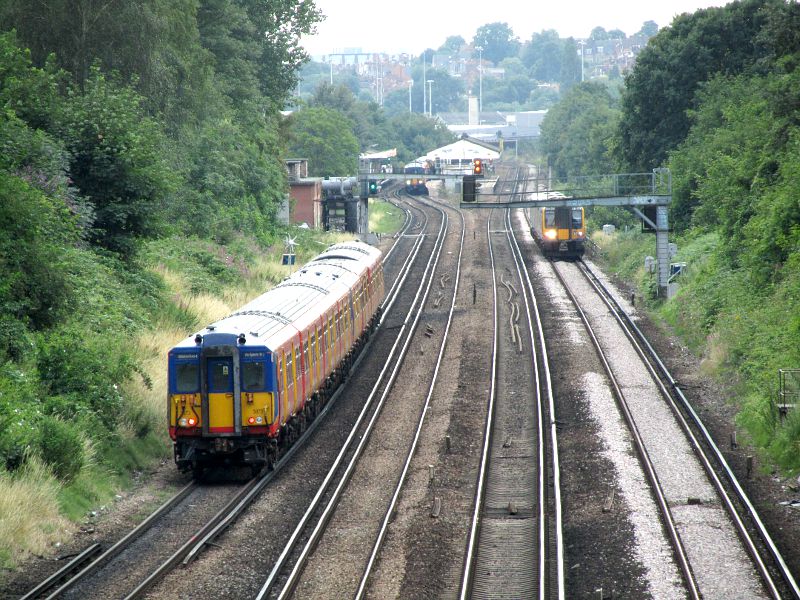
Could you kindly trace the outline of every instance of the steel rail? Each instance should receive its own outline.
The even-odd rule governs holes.
[[[396,203],[393,199],[397,199],[397,193],[393,192],[391,197],[384,195],[384,199],[399,209],[404,211],[405,219],[403,224],[398,232],[393,235],[395,240],[390,249],[384,254],[382,262],[385,264],[389,258],[394,252],[397,247],[399,242],[411,226],[413,219],[410,210]]]
[[[742,519],[700,443],[666,387],[658,376],[655,368],[645,356],[650,356],[679,398],[681,405],[691,417],[693,424],[701,431],[703,440],[711,450],[736,492],[738,500],[744,505],[758,532],[773,558],[782,576],[796,598],[800,598],[800,591],[795,580],[778,549],[744,490],[702,421],[655,350],[643,334],[595,274],[581,261],[582,271],[592,285],[603,290],[601,296],[620,324],[636,350],[643,359],[655,381],[669,401],[675,415],[694,447],[705,469],[723,500],[729,514],[771,595],[777,599],[782,597],[772,577]],[[641,347],[640,342],[647,348],[647,352]]]
[[[155,570],[131,592],[124,599],[131,600],[139,597],[164,575],[176,566],[193,546],[197,538],[202,537],[221,520],[251,491],[265,479],[270,480],[274,475],[274,471],[269,471],[260,478],[254,478],[242,487],[229,501],[186,542]]]
[[[401,473],[380,528],[355,595],[356,600],[362,599],[366,593],[366,587],[371,573],[386,536],[392,516],[397,504],[420,439],[423,427],[438,378],[440,367],[444,357],[455,308],[459,286],[465,235],[465,225],[463,212],[458,211],[461,221],[461,234],[453,294],[443,335],[443,340],[437,358],[433,375],[418,422],[414,437]]]
[[[490,390],[487,400],[487,416],[476,488],[474,507],[467,543],[461,581],[460,600],[466,600],[469,596],[471,589],[476,551],[476,543],[483,503],[489,451],[490,447],[497,381],[498,334],[499,328],[498,320],[496,271],[494,255],[491,242],[491,210],[487,223],[487,243],[489,252],[492,275],[493,326],[494,326],[491,362]]]
[[[94,556],[102,551],[102,547],[98,542],[91,545],[75,556],[66,564],[37,585],[21,597],[18,600],[30,600],[38,597],[48,590],[55,586],[58,582],[64,579],[80,565],[92,559]]]
[[[411,341],[412,335],[421,317],[422,311],[417,309],[425,300],[419,298],[427,278],[429,290],[434,277],[428,275],[433,271],[436,252],[432,252],[428,260],[422,281],[387,359],[352,429],[324,480],[286,544],[258,595],[256,599],[261,600],[267,595],[275,584],[280,573],[288,561],[290,555],[298,544],[300,537],[309,525],[314,514],[322,503],[323,497],[331,485],[336,472],[343,462],[372,406],[379,389],[386,383],[386,388],[374,410],[378,412],[398,372]],[[322,527],[330,517],[334,508],[334,502],[332,498],[325,508],[301,554],[281,591],[281,598],[290,594],[299,577],[301,569],[307,560],[321,534]],[[436,243],[440,248],[443,244],[446,228],[446,219],[443,218]],[[387,382],[386,375],[392,365],[392,359],[399,350],[401,354]],[[343,476],[334,492],[340,494],[345,482]],[[362,448],[368,436],[364,435],[356,451]],[[416,317],[411,318],[416,309]],[[407,329],[409,333],[402,339]]]
[[[544,600],[548,597],[546,570],[548,551],[546,496],[545,442],[544,411],[541,384],[541,376],[537,359],[536,342],[532,312],[536,315],[536,321],[541,321],[529,275],[523,259],[522,253],[514,233],[510,215],[512,211],[506,210],[507,238],[512,251],[519,279],[523,283],[525,306],[528,323],[529,339],[531,346],[531,358],[536,389],[537,421],[539,440],[538,458],[539,476],[538,487],[539,509],[539,599]],[[557,560],[557,587],[559,591],[559,598],[563,598],[564,582],[563,560]],[[559,518],[555,533],[557,540],[557,552],[563,551],[563,544],[559,543],[563,536]],[[557,452],[553,456],[553,473],[561,473]],[[558,507],[555,513],[560,514],[560,494],[554,495],[554,502]],[[549,364],[549,358],[544,347],[542,358],[542,364]],[[548,398],[552,397],[552,387],[549,387]],[[555,418],[551,416],[551,423],[555,423]],[[552,385],[548,377],[548,385]],[[556,479],[561,480],[559,475]]]
[[[637,427],[622,390],[590,323],[580,304],[562,275],[551,261],[553,270],[573,304],[582,322],[611,383],[617,404],[622,413],[632,437],[638,454],[653,493],[662,515],[663,523],[672,542],[673,548],[687,588],[694,600],[701,598],[697,583],[667,500],[653,464],[647,451],[645,443]]]
[[[52,600],[74,587],[87,576],[100,568],[105,563],[119,554],[144,532],[152,526],[155,521],[190,494],[198,486],[197,482],[193,481],[187,484],[127,534],[99,556],[82,570],[62,585],[46,598]]]
[[[334,393],[318,415],[311,423],[303,434],[297,441],[275,465],[273,469],[257,492],[243,499],[235,509],[201,537],[184,557],[182,561],[183,566],[188,565],[198,556],[200,552],[224,532],[258,495],[263,488],[297,451],[322,421],[321,417],[325,415],[342,392],[344,387],[340,386]],[[352,365],[351,370],[355,369],[363,359],[372,343],[374,336],[370,338]],[[419,251],[419,244],[415,243],[411,250],[415,256]],[[390,292],[389,296],[393,298],[399,295],[399,287],[398,290]],[[388,313],[393,303],[393,299],[385,310],[384,315]],[[409,267],[404,267],[404,279],[409,271]]]

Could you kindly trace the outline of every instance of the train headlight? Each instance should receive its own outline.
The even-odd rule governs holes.
[[[411,180],[409,179],[406,180],[406,185],[411,185]]]
[[[256,422],[257,424],[261,424],[263,422],[263,418],[261,416],[257,416],[259,417],[256,417]]]
[[[248,419],[248,423],[252,425],[252,423],[253,425],[256,421],[255,417],[251,416]]]
[[[577,233],[578,237],[583,237],[584,233],[583,231],[578,231]]]
[[[544,234],[546,238],[552,240],[556,239],[557,235],[557,231],[555,230],[549,229],[551,230],[545,230]]]
[[[188,419],[188,426],[190,426],[191,427],[196,425],[197,421],[195,418],[191,417],[189,418]]]
[[[181,418],[179,421],[179,425],[182,427],[186,427],[187,425],[187,419],[185,418]]]

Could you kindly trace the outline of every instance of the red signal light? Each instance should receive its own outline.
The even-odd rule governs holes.
[[[473,175],[481,175],[483,174],[482,169],[482,160],[477,158],[473,160]]]

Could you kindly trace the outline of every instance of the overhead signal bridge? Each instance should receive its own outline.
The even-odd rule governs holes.
[[[641,220],[645,231],[656,232],[657,271],[659,294],[668,295],[669,283],[669,241],[668,206],[672,200],[671,175],[669,169],[655,169],[650,173],[636,173],[573,177],[562,180],[547,178],[520,179],[513,182],[494,181],[493,189],[487,189],[487,181],[479,188],[472,188],[473,194],[465,194],[460,205],[461,209],[615,206],[622,206],[634,212]],[[513,189],[507,191],[502,188],[513,183]],[[472,197],[475,201],[465,201]]]

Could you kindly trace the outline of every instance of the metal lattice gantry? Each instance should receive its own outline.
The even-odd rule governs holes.
[[[460,207],[464,209],[491,208],[583,207],[596,206],[623,206],[634,212],[643,221],[645,228],[656,233],[657,274],[659,293],[667,295],[669,275],[668,207],[672,199],[671,173],[667,168],[660,168],[648,173],[629,173],[571,177],[561,179],[550,176],[519,179],[513,191],[505,192],[501,181],[485,181],[477,191],[474,202],[461,202]]]

